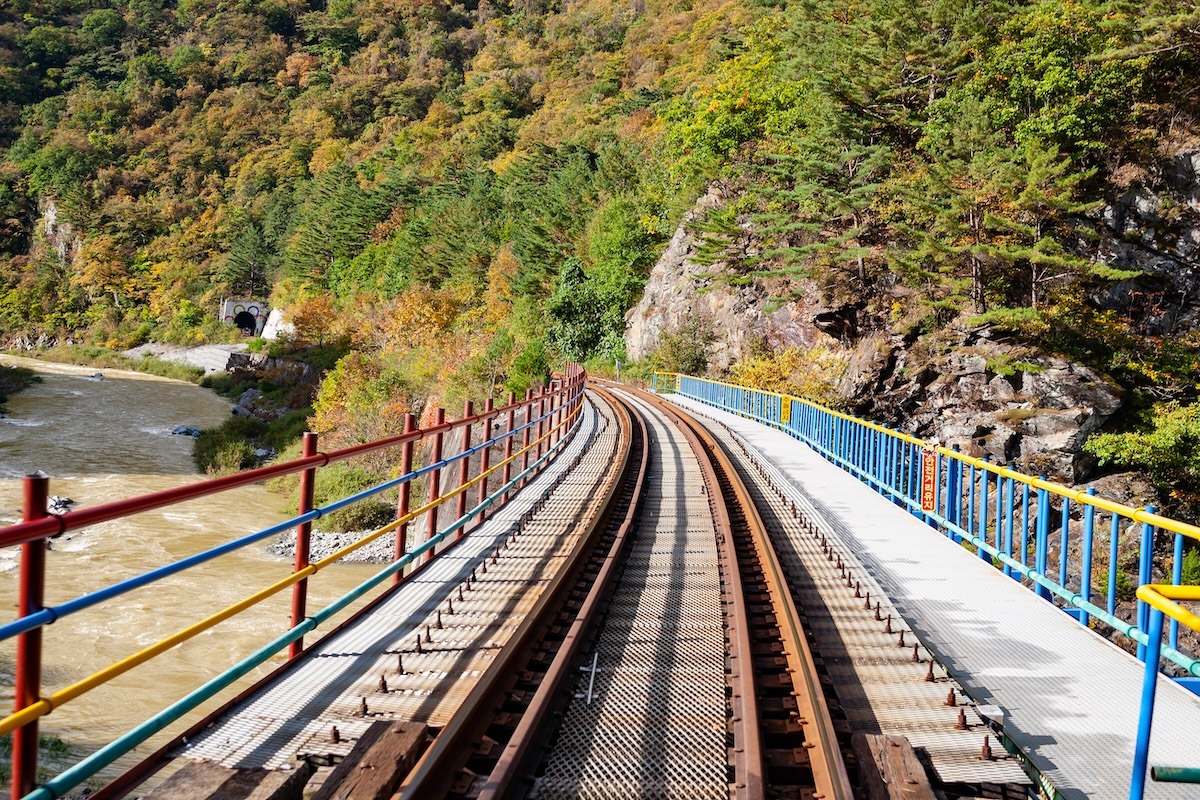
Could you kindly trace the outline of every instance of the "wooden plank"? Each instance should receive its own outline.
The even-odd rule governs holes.
[[[315,770],[310,764],[300,762],[291,770],[271,770],[260,768],[230,769],[208,761],[191,761],[153,790],[139,796],[144,800],[301,800],[304,787]]]
[[[867,800],[934,800],[935,796],[925,771],[906,736],[855,733],[852,738],[852,746],[859,765],[861,797]]]
[[[340,762],[311,800],[386,800],[391,797],[428,745],[428,728],[423,722],[380,722],[372,724],[344,760]]]

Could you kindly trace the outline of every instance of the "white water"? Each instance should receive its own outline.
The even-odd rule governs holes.
[[[20,521],[22,475],[40,469],[51,476],[50,493],[75,499],[75,509],[201,480],[191,460],[192,438],[169,434],[176,425],[212,427],[229,416],[230,403],[192,384],[129,372],[69,366],[0,356],[0,368],[15,363],[36,369],[44,380],[10,399],[8,419],[0,419],[0,527]],[[264,551],[264,541],[45,627],[43,694],[54,692],[288,575],[292,565]],[[285,498],[252,485],[217,496],[97,526],[56,539],[47,555],[47,605],[56,604],[286,519]],[[80,753],[106,744],[287,629],[290,589],[43,717],[41,732],[61,735]],[[335,564],[310,580],[309,610],[316,610],[368,577],[377,567]],[[19,547],[0,549],[0,602],[15,618]],[[11,709],[14,641],[0,642],[0,704]],[[237,684],[244,687],[265,668]],[[104,381],[87,377],[100,370]]]

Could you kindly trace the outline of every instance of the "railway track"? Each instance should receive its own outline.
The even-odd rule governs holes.
[[[453,720],[438,734],[399,789],[402,797],[785,797],[848,798],[853,797],[836,730],[817,669],[779,563],[750,494],[722,447],[698,422],[652,395],[608,386],[595,390],[614,407],[629,444],[620,481],[552,591],[524,641],[515,641],[507,661],[478,684]]]

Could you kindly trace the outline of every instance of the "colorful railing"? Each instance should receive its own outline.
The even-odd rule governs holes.
[[[1200,694],[1200,659],[1179,650],[1179,624],[1191,625],[1194,619],[1171,612],[1166,645],[1160,642],[1165,605],[1156,607],[1144,590],[1160,575],[1170,583],[1155,588],[1169,598],[1196,599],[1197,587],[1181,586],[1185,539],[1200,541],[1200,527],[1156,514],[1154,507],[1136,508],[1097,496],[1092,488],[1082,491],[940,446],[802,398],[671,373],[655,373],[654,391],[680,394],[784,431],[948,536],[975,549],[980,556],[1045,599],[1056,603],[1086,626],[1099,621],[1136,644],[1137,656],[1147,662],[1147,673],[1157,675],[1160,657],[1178,666],[1185,676],[1176,680]],[[1131,624],[1117,616],[1120,587],[1119,545],[1122,537],[1138,537],[1138,588],[1135,620]],[[1169,562],[1156,553],[1156,540],[1163,534],[1172,536]],[[1147,743],[1151,709],[1143,708]]]
[[[11,796],[35,800],[55,800],[287,648],[291,659],[303,654],[303,637],[389,578],[401,582],[405,566],[428,561],[452,533],[461,538],[466,527],[506,500],[564,449],[580,423],[586,377],[578,365],[569,365],[566,378],[517,402],[510,392],[507,405],[496,409],[490,399],[484,412],[476,414],[468,401],[462,419],[446,423],[444,409],[438,409],[434,426],[418,430],[414,415],[407,415],[403,434],[326,453],[317,452],[317,435],[305,434],[303,456],[295,460],[60,515],[47,514],[48,478],[30,475],[25,481],[24,522],[0,529],[0,547],[22,546],[18,618],[0,627],[0,640],[17,637],[14,713],[0,720],[0,735],[13,733]],[[279,534],[296,528],[295,569],[289,576],[73,684],[44,695],[41,686],[43,626]],[[46,539],[63,533],[200,498],[275,477],[298,473],[302,481],[298,516],[49,608],[44,605]],[[41,786],[36,786],[39,720],[50,712],[290,587],[292,591],[290,627],[261,648]],[[397,518],[322,559],[310,561],[311,524],[322,516],[392,489],[398,489]],[[394,560],[366,581],[317,612],[308,614],[306,604],[308,579],[350,553],[389,533],[396,532]],[[313,505],[313,488],[318,467],[395,447],[400,449],[400,476],[318,508]],[[428,519],[427,538],[412,550],[405,549],[407,527],[423,515]],[[423,439],[432,441],[430,464],[413,469],[413,444]],[[489,431],[497,420],[504,420],[501,432],[473,446],[470,442],[471,426],[482,425]],[[443,458],[443,436],[462,428],[461,452]],[[426,504],[410,509],[411,482],[426,477]],[[439,530],[436,523],[438,508],[454,500],[455,521]],[[440,480],[444,470],[458,464],[457,486],[443,493]],[[489,493],[487,479],[498,474],[500,486]],[[471,456],[478,454],[479,472],[471,477]],[[503,447],[503,458],[491,465],[492,450]],[[468,495],[474,488],[478,493],[468,509]]]

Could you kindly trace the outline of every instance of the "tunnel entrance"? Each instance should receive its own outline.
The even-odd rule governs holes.
[[[256,317],[248,311],[242,311],[235,315],[233,322],[235,326],[242,330],[245,335],[251,336],[256,333],[257,325]]]

